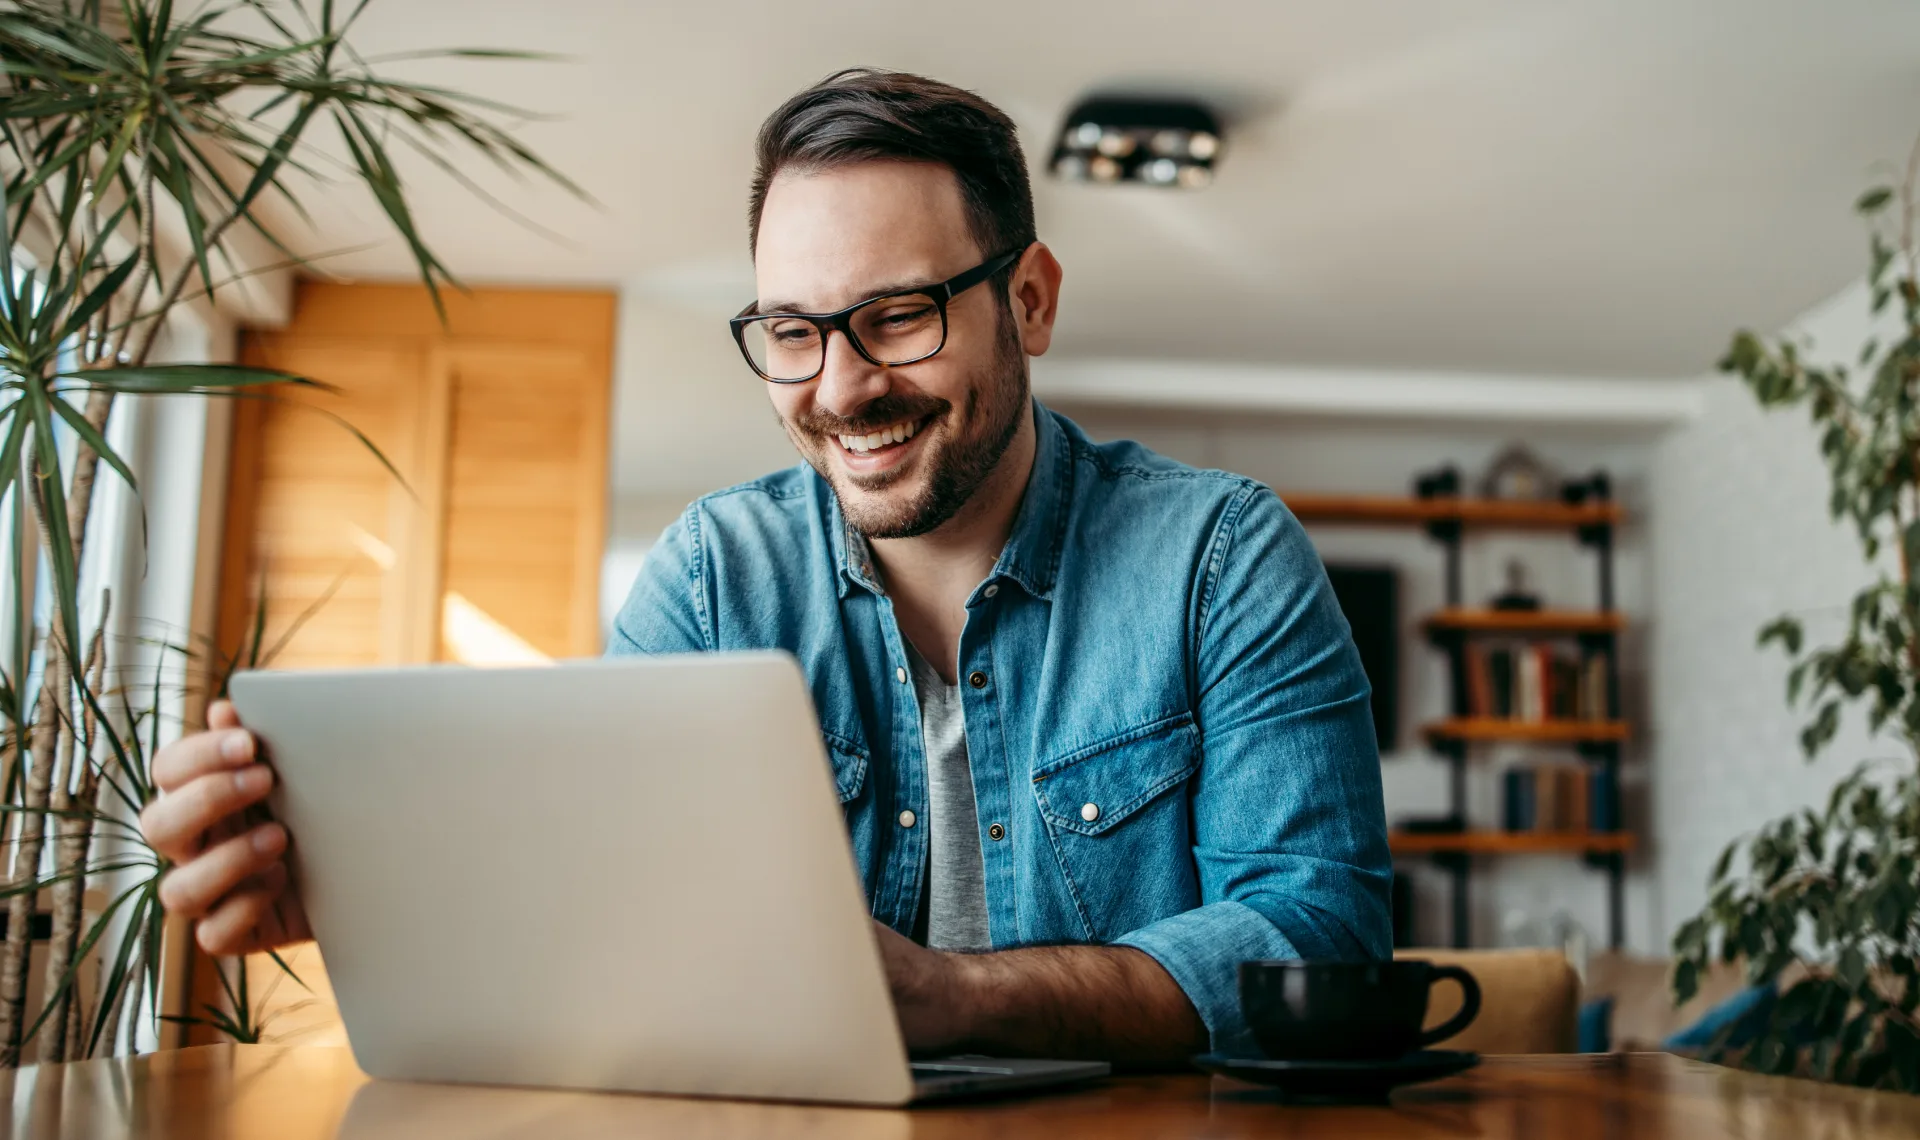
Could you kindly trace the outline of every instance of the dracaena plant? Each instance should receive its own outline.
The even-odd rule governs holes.
[[[1799,741],[1809,761],[1833,742],[1847,708],[1861,707],[1873,732],[1900,745],[1899,759],[1863,762],[1838,781],[1825,803],[1779,819],[1727,846],[1710,873],[1708,904],[1675,935],[1675,997],[1688,1000],[1712,961],[1743,962],[1750,981],[1784,986],[1772,1007],[1741,1023],[1715,1047],[1720,1057],[1763,1070],[1920,1093],[1920,767],[1920,482],[1920,251],[1915,247],[1917,148],[1900,185],[1871,189],[1856,204],[1869,230],[1868,302],[1882,335],[1862,343],[1850,365],[1817,362],[1812,346],[1789,339],[1767,341],[1748,332],[1737,333],[1720,368],[1739,375],[1767,408],[1806,407],[1831,479],[1830,512],[1855,534],[1872,580],[1851,602],[1842,640],[1813,648],[1798,617],[1784,616],[1762,628],[1758,641],[1789,656],[1786,699],[1809,714]]]
[[[147,761],[161,740],[159,705],[138,713],[111,697],[102,599],[83,597],[80,572],[101,464],[138,494],[136,474],[108,442],[116,400],[129,396],[221,395],[271,398],[278,387],[312,382],[257,367],[160,363],[168,317],[254,271],[235,247],[241,238],[278,250],[281,268],[303,263],[276,226],[316,184],[361,189],[377,203],[436,299],[451,275],[420,235],[394,153],[397,147],[478,190],[461,164],[470,160],[574,187],[515,139],[512,109],[445,89],[389,79],[344,38],[365,5],[247,0],[189,7],[166,0],[7,0],[0,11],[0,516],[10,519],[0,613],[12,635],[0,650],[0,844],[5,856],[6,943],[0,953],[0,1067],[13,1067],[35,1043],[40,1060],[72,1059],[112,1050],[136,1017],[156,1014],[161,922],[156,890],[166,862],[145,846],[130,821],[155,794]],[[36,963],[31,930],[36,906],[52,907],[52,938]],[[27,1007],[27,979],[36,967],[44,976],[42,1008]],[[101,913],[87,914],[88,887],[105,889]],[[82,1009],[80,979],[94,980],[92,1000]],[[451,51],[419,54],[510,56],[522,53]]]

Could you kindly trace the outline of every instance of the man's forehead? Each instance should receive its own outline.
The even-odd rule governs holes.
[[[950,168],[930,163],[875,161],[817,170],[782,171],[770,184],[762,211],[755,254],[756,289],[762,312],[781,307],[827,312],[889,288],[938,281],[970,267],[978,257],[958,183]]]

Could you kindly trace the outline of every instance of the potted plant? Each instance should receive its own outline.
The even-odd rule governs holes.
[[[1847,707],[1863,707],[1870,727],[1903,745],[1898,760],[1861,763],[1835,785],[1825,803],[1779,819],[1727,846],[1712,870],[1706,908],[1675,934],[1674,995],[1684,1002],[1712,960],[1744,961],[1750,982],[1786,987],[1718,1051],[1722,1057],[1761,1070],[1920,1093],[1920,755],[1920,466],[1920,250],[1915,247],[1917,148],[1900,186],[1873,188],[1856,203],[1870,230],[1868,284],[1873,315],[1892,335],[1860,345],[1852,367],[1815,363],[1804,344],[1738,333],[1720,367],[1743,378],[1766,408],[1806,406],[1831,478],[1831,516],[1849,523],[1875,580],[1853,598],[1844,638],[1836,644],[1809,648],[1800,620],[1784,616],[1760,630],[1759,643],[1780,646],[1793,661],[1786,684],[1787,701],[1810,712],[1799,742],[1810,760],[1833,740]]]
[[[177,309],[227,289],[244,270],[235,244],[243,234],[265,239],[291,267],[303,262],[274,227],[270,207],[299,212],[299,194],[321,177],[312,138],[332,134],[347,159],[339,179],[372,194],[433,294],[453,278],[422,238],[392,151],[400,145],[465,181],[456,161],[473,157],[575,188],[514,137],[511,110],[455,91],[388,78],[353,50],[344,37],[365,6],[244,0],[230,6],[176,6],[169,0],[16,0],[0,12],[0,495],[12,568],[0,593],[14,635],[0,653],[0,849],[9,855],[4,949],[0,949],[0,1067],[14,1067],[32,1044],[43,1061],[107,1052],[156,1006],[162,917],[156,891],[166,863],[144,845],[130,821],[155,793],[146,762],[160,741],[158,700],[140,709],[112,684],[102,598],[83,597],[80,571],[100,467],[137,490],[136,474],[107,441],[116,400],[132,395],[243,395],[270,398],[275,385],[312,383],[286,373],[230,365],[157,363],[164,328]],[[52,939],[36,964],[30,930],[36,904],[51,895]],[[27,980],[36,965],[45,976],[42,1008],[27,1007]],[[99,914],[85,915],[88,886],[106,888]],[[83,1007],[78,979],[97,976],[93,998]],[[35,629],[35,588],[51,620]],[[440,55],[512,56],[520,53],[449,51]],[[168,218],[183,239],[167,242]]]

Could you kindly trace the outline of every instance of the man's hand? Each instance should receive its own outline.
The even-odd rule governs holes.
[[[905,1042],[916,1053],[976,1052],[1072,1059],[1099,1059],[1130,1068],[1155,1068],[1184,1064],[1188,1057],[1207,1048],[1208,1031],[1182,989],[1152,957],[1133,948],[1086,945],[1039,947],[980,954],[953,954],[926,949],[876,921],[876,936]]]
[[[162,794],[141,812],[140,827],[152,848],[175,864],[160,884],[160,900],[169,912],[197,920],[197,944],[209,954],[234,956],[311,938],[306,917],[293,890],[285,858],[290,836],[279,823],[250,821],[247,811],[264,800],[275,780],[271,768],[259,761],[257,740],[242,728],[232,705],[221,700],[208,708],[208,730],[187,736],[162,748],[153,759],[153,777]]]

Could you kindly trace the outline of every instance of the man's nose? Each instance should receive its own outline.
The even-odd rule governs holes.
[[[837,330],[826,338],[824,363],[815,395],[816,406],[839,417],[850,419],[869,403],[889,391],[891,381],[887,370],[864,359],[854,348],[844,333]]]

